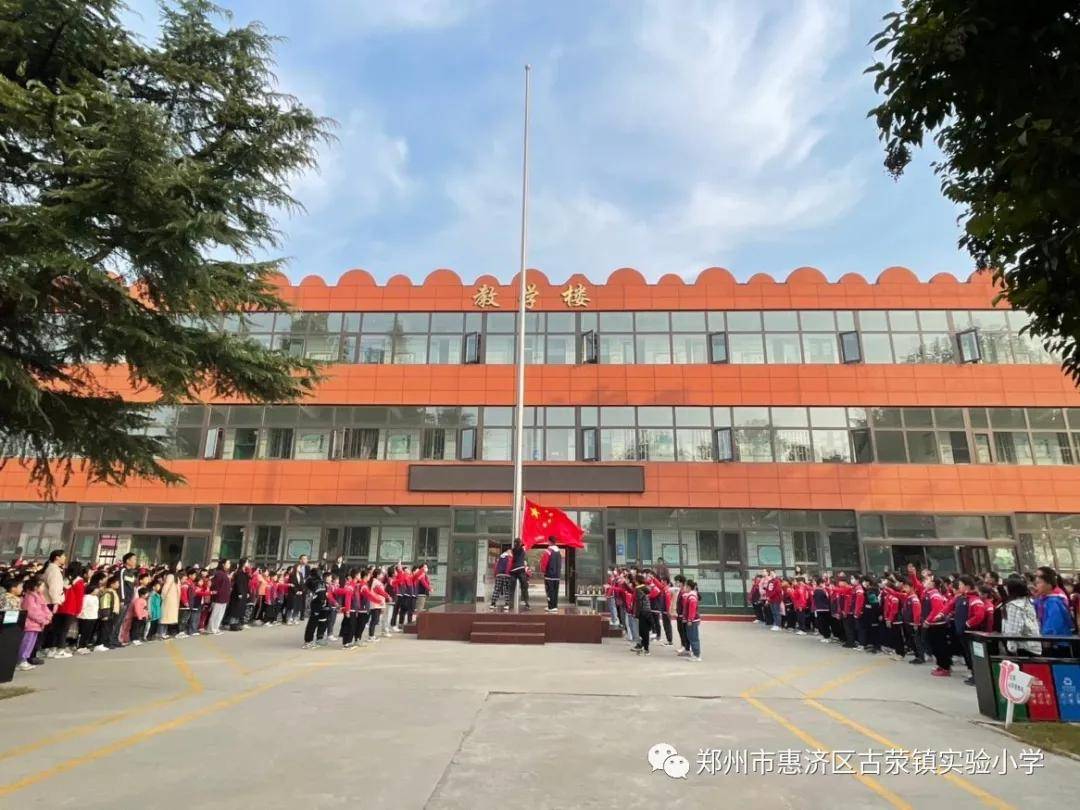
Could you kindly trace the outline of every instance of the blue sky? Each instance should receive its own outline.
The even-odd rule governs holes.
[[[876,130],[865,114],[875,103],[871,77],[862,74],[873,56],[867,44],[892,2],[783,2],[600,2],[488,0],[223,0],[238,24],[260,19],[272,33],[288,37],[276,51],[281,87],[339,123],[338,142],[322,150],[319,172],[299,177],[293,189],[308,211],[280,219],[291,278],[318,274],[332,281],[352,267],[363,267],[382,281],[399,272],[419,281],[437,267],[450,267],[468,281],[485,272],[507,279],[517,268],[523,63],[533,64],[530,261],[557,282],[578,271],[599,282],[618,266],[635,266],[651,280],[671,271],[692,279],[704,266],[725,266],[743,280],[760,271],[783,278],[795,266],[816,265],[832,279],[853,271],[874,278],[885,266],[907,265],[924,279],[944,270],[965,278],[973,264],[957,247],[956,209],[942,198],[924,151],[898,183],[885,174]],[[152,5],[135,1],[144,31],[154,24]]]

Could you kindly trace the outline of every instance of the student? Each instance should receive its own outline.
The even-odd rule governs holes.
[[[636,585],[629,572],[620,579],[620,591],[626,619],[626,633],[628,642],[632,645],[639,645],[639,637],[638,620],[636,610]]]
[[[325,579],[316,568],[312,567],[305,582],[305,594],[310,597],[308,618],[305,628],[303,649],[311,649],[316,647],[316,640],[322,642],[326,632],[326,625],[328,614]]]
[[[130,609],[132,619],[129,634],[132,645],[137,646],[141,645],[146,633],[149,610],[148,601],[149,589],[144,586],[139,588]]]
[[[504,600],[504,609],[509,609],[512,604],[511,583],[511,575],[512,555],[509,546],[504,545],[503,550],[497,558],[494,567],[494,581],[490,606],[492,610],[500,610],[499,601]]]
[[[530,610],[526,557],[526,551],[520,538],[516,538],[511,549],[512,558],[510,572],[510,587],[509,604],[513,606],[516,586],[521,585],[522,610]]]
[[[1022,636],[1040,636],[1040,626],[1034,602],[1031,598],[1027,581],[1021,576],[1015,574],[1009,576],[1005,583],[1007,601],[1004,607],[1001,632],[1005,635]],[[1020,656],[1039,656],[1043,653],[1041,642],[1026,642],[1006,641],[1006,648],[1009,654]]]
[[[147,595],[148,613],[148,625],[145,636],[139,636],[145,640],[154,640],[160,637],[158,631],[161,624],[163,601],[161,594],[163,584],[161,578],[155,578]]]
[[[817,575],[814,580],[814,585],[811,595],[811,603],[815,625],[820,636],[820,643],[829,643],[831,634],[830,609],[828,590],[824,578]]]
[[[649,646],[652,628],[652,609],[650,593],[650,588],[644,574],[638,573],[634,585],[634,611],[637,618],[638,630],[637,644],[632,649],[638,654],[650,655]]]
[[[615,626],[622,627],[623,623],[621,618],[622,610],[617,599],[615,584],[617,577],[617,570],[614,566],[610,566],[607,572],[607,576],[604,586],[604,596],[606,600],[610,619],[610,626]]]
[[[426,603],[432,588],[428,573],[428,567],[426,563],[422,563],[414,570],[414,590],[416,594],[416,602],[415,609],[417,613],[423,612],[426,608]]]
[[[783,600],[783,586],[781,580],[769,570],[766,574],[765,597],[768,619],[772,626],[772,631],[779,632],[781,628]]]
[[[699,598],[696,581],[691,579],[686,582],[685,607],[687,632],[690,644],[690,652],[689,661],[696,662],[701,662],[700,629]]]
[[[894,655],[901,660],[905,657],[903,626],[901,618],[901,608],[902,594],[895,588],[896,582],[890,579],[883,579],[879,584],[879,591],[881,595],[882,627],[886,642],[892,650]]]
[[[761,585],[763,576],[759,574],[754,576],[749,592],[749,600],[754,612],[756,622],[767,624],[764,612],[764,599]]]
[[[121,645],[118,639],[120,631],[118,626],[121,620],[121,605],[118,588],[121,580],[117,575],[106,579],[104,587],[99,596],[98,631],[97,643],[94,648],[94,652],[103,652]]]
[[[362,579],[362,572],[356,567],[348,570],[344,584],[336,591],[342,606],[342,619],[339,637],[342,643],[342,648],[346,649],[356,646],[361,639],[368,619],[368,611],[361,591]]]
[[[1060,635],[1072,635],[1073,625],[1068,598],[1061,586],[1062,580],[1055,570],[1047,565],[1037,569],[1035,576],[1034,601],[1040,625],[1040,633],[1045,636]],[[1050,656],[1062,656],[1068,654],[1069,648],[1067,644],[1056,645],[1047,643],[1045,653]]]
[[[685,602],[687,590],[686,579],[681,573],[675,576],[675,584],[677,588],[675,599],[675,605],[676,623],[680,644],[677,656],[689,656],[691,652],[691,647],[687,630],[685,616]]]
[[[968,630],[982,630],[986,613],[985,605],[976,588],[974,578],[969,575],[962,575],[956,579],[956,593],[946,604],[946,612],[952,612],[954,649],[958,647],[970,672],[972,668],[970,645],[965,637]],[[964,681],[968,685],[975,685],[973,674]]]
[[[20,611],[22,607],[22,600],[24,589],[24,576],[20,573],[9,573],[2,583],[3,594],[0,600],[0,609],[7,611]],[[11,567],[17,572],[22,566],[17,566],[14,562]]]
[[[18,660],[17,669],[28,670],[41,665],[43,661],[33,655],[41,634],[53,619],[53,613],[46,600],[45,582],[41,577],[33,576],[24,583],[21,609],[27,612],[24,624],[24,629],[18,652]]]
[[[399,580],[401,601],[401,608],[397,632],[403,632],[406,624],[412,623],[415,604],[415,597],[413,571],[411,566],[402,566]]]
[[[937,666],[931,674],[936,677],[950,677],[952,653],[948,641],[948,615],[945,609],[946,600],[941,591],[942,581],[928,572],[923,578],[922,587],[924,613],[923,626],[928,645],[934,656]]]
[[[540,569],[544,582],[547,604],[546,612],[551,613],[557,612],[559,587],[562,573],[562,557],[561,552],[554,538],[549,538],[549,545],[542,554],[540,560]]]
[[[901,617],[905,636],[906,646],[914,652],[914,659],[908,663],[915,665],[921,665],[925,663],[925,648],[923,643],[922,624],[922,602],[910,581],[901,582]]]
[[[377,642],[380,638],[376,634],[376,629],[387,613],[386,606],[389,595],[384,586],[385,571],[380,568],[372,567],[366,577],[366,597],[369,602],[369,622],[368,639]],[[387,635],[384,627],[383,635]]]
[[[77,561],[72,561],[67,567],[65,574],[69,584],[64,593],[63,600],[57,608],[54,618],[54,636],[56,647],[52,657],[65,658],[72,654],[68,649],[67,639],[69,631],[81,613],[85,597],[86,583],[84,578],[85,570],[84,566]]]
[[[881,608],[880,593],[873,577],[868,575],[863,577],[861,583],[865,601],[861,620],[864,631],[864,652],[871,654],[879,654],[881,650]]]
[[[105,574],[99,571],[92,576],[86,588],[82,602],[82,607],[77,617],[78,625],[78,636],[76,644],[76,653],[82,655],[89,654],[93,648],[98,634],[99,616],[99,598],[105,579]]]

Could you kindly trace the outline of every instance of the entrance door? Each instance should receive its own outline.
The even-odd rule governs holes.
[[[455,538],[451,543],[449,559],[449,578],[448,595],[450,603],[463,604],[474,604],[476,597],[477,567],[477,539],[459,539]]]
[[[893,561],[893,570],[902,573],[906,572],[908,564],[913,564],[920,572],[926,565],[926,560],[924,547],[916,545],[892,545]]]
[[[958,553],[961,574],[978,575],[990,570],[989,549],[985,546],[959,546]]]

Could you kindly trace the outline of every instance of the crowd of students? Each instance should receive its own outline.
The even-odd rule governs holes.
[[[208,568],[171,566],[139,567],[135,553],[126,554],[119,565],[88,565],[68,560],[65,551],[55,550],[44,564],[16,558],[10,565],[0,564],[0,610],[26,612],[16,668],[23,671],[43,665],[46,659],[92,654],[164,639],[182,639],[201,634],[220,635],[225,629],[242,630],[252,626],[295,625],[306,619],[303,647],[310,648],[340,639],[345,648],[356,647],[365,640],[400,632],[425,605],[431,587],[426,564],[347,568],[341,558],[322,567],[311,565],[305,555],[289,567],[261,566],[242,558],[235,566],[228,560],[214,561]]]
[[[673,621],[679,638],[676,654],[694,662],[701,662],[699,594],[696,581],[677,574],[673,579],[661,558],[655,568],[609,567],[604,591],[612,624],[622,628],[632,651],[640,655],[650,656],[650,640],[660,641],[665,646],[674,646],[672,629]]]
[[[1071,636],[1077,632],[1080,609],[1080,582],[1065,582],[1052,567],[1042,567],[1032,574],[1013,574],[1004,579],[990,571],[979,577],[957,574],[941,577],[931,570],[909,565],[905,573],[804,575],[797,569],[793,577],[780,577],[770,570],[754,577],[748,596],[758,622],[774,631],[788,630],[796,635],[819,635],[821,643],[834,643],[871,654],[886,653],[920,666],[931,656],[936,666],[930,674],[937,677],[950,677],[955,656],[961,656],[971,671],[970,646],[962,642],[967,631],[999,632],[1020,636]],[[1069,644],[1011,641],[1005,643],[1010,654],[1019,656],[1068,654]],[[970,675],[964,683],[975,685]]]

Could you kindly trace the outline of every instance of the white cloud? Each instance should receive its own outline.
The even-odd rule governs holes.
[[[558,280],[578,271],[599,280],[615,267],[631,265],[654,280],[668,271],[690,276],[705,266],[724,263],[725,255],[740,245],[832,222],[858,201],[862,186],[854,159],[838,167],[815,159],[814,148],[827,129],[821,118],[840,90],[825,75],[843,34],[848,7],[814,1],[787,6],[784,16],[748,3],[651,3],[641,15],[625,17],[619,26],[588,36],[576,47],[573,76],[558,73],[566,68],[559,55],[537,63],[535,90],[529,263]],[[388,271],[422,272],[436,266],[451,266],[467,279],[487,271],[506,278],[515,271],[520,198],[520,134],[512,118],[501,131],[475,145],[475,159],[442,180],[453,211],[443,227],[410,245],[387,249]],[[564,43],[559,54],[575,51]]]

